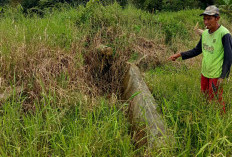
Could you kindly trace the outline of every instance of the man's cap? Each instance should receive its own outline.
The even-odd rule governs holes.
[[[213,16],[217,15],[215,16],[219,15],[219,9],[214,5],[210,5],[212,6],[208,6],[202,14],[200,14],[200,16],[205,15],[209,15]]]

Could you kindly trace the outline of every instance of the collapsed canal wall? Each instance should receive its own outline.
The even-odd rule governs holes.
[[[153,97],[146,84],[143,80],[139,69],[136,65],[131,64],[127,73],[124,79],[123,85],[124,89],[123,97],[124,99],[129,101],[129,106],[128,111],[130,122],[131,122],[133,127],[132,128],[134,138],[138,147],[147,143],[149,147],[152,147],[154,144],[159,145],[160,143],[164,143],[162,136],[166,136],[166,127],[161,117],[157,111],[157,105],[154,98]]]

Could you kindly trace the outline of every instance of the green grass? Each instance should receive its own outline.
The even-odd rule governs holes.
[[[200,69],[199,65],[187,66],[182,62],[183,65],[176,66],[171,63],[155,68],[157,69],[152,70],[146,74],[146,80],[153,92],[152,92],[157,101],[157,102],[165,120],[170,130],[174,135],[176,139],[175,147],[174,145],[172,149],[162,149],[159,155],[162,156],[168,152],[169,152],[168,156],[177,156],[181,154],[181,156],[214,156],[221,155],[228,156],[232,154],[232,135],[231,137],[232,125],[231,121],[232,119],[231,113],[232,109],[230,103],[231,103],[229,95],[232,83],[231,81],[226,84],[224,90],[224,100],[228,105],[226,114],[221,114],[222,110],[216,101],[209,103],[200,92]],[[158,151],[153,151],[156,156]]]
[[[84,98],[81,100],[75,102],[71,105],[65,107],[61,107],[54,104],[56,97],[49,94],[45,97],[39,103],[35,103],[35,108],[34,112],[24,113],[22,105],[23,101],[23,97],[13,97],[3,104],[0,110],[1,119],[0,120],[0,152],[1,156],[113,156],[117,153],[117,156],[133,156],[134,150],[128,131],[128,122],[123,114],[116,106],[116,104],[109,105],[105,99],[96,100],[95,107],[87,109],[88,104]]]

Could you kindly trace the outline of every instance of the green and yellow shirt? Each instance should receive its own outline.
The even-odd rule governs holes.
[[[181,54],[183,60],[191,58],[200,54],[203,53],[202,66],[202,75],[208,78],[224,78],[229,75],[232,59],[232,39],[230,33],[224,26],[220,26],[215,32],[211,33],[210,34],[208,29],[206,29],[202,34],[202,36],[199,42],[195,48],[189,51],[183,52]]]
[[[202,51],[203,55],[202,66],[202,75],[208,78],[219,78],[221,75],[222,71],[222,67],[224,59],[224,48],[222,42],[222,37],[230,32],[225,28],[226,27],[220,26],[216,31],[210,34],[208,30],[205,30],[202,34]]]

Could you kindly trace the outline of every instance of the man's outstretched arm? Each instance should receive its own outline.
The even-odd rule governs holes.
[[[175,54],[169,57],[168,60],[170,60],[175,61],[177,58],[182,57],[183,60],[191,58],[196,56],[202,53],[202,40],[201,38],[197,45],[194,49],[188,51]]]

